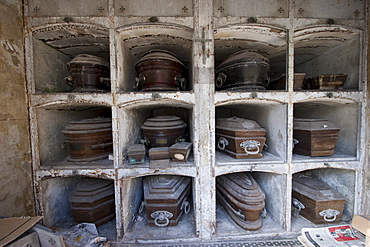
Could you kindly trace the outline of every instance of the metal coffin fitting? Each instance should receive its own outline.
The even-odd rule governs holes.
[[[237,117],[233,117],[229,118],[216,118],[216,133],[217,147],[228,155],[234,158],[240,159],[251,158],[261,158],[266,139],[264,136],[266,132],[266,130],[260,127],[255,121]]]
[[[113,182],[114,181],[97,179],[91,179],[93,180],[82,181],[77,184],[73,192],[69,197],[69,201],[71,205],[72,216],[76,222],[86,222],[93,223],[97,225],[100,225],[107,222],[111,220],[115,217],[115,202]]]
[[[313,157],[318,156],[330,156],[334,154],[334,150],[336,143],[338,134],[340,129],[333,124],[326,120],[322,119],[301,119],[295,118],[293,122],[293,136],[295,145],[293,151],[294,153]]]
[[[74,92],[105,92],[110,91],[110,80],[109,63],[105,59],[95,56],[87,54],[79,54],[67,64],[67,68],[70,74],[71,75],[65,78],[66,83],[72,87]]]
[[[297,178],[293,178],[292,185],[292,197],[296,199],[305,206],[300,210],[300,214],[307,219],[316,224],[339,223],[341,219],[346,199],[322,180],[314,177],[302,176]]]
[[[232,219],[242,228],[248,230],[258,230],[262,225],[262,223],[260,215],[265,206],[265,194],[258,184],[250,174],[245,172],[243,173],[236,173],[219,176],[216,181],[217,193],[217,199],[225,209]]]
[[[152,50],[143,55],[143,56],[135,65],[135,69],[137,73],[137,76],[135,80],[135,89],[143,91],[169,91],[186,90],[186,80],[183,76],[185,69],[184,64],[172,53],[165,50]]]
[[[218,90],[264,90],[268,86],[269,82],[268,72],[270,67],[269,61],[267,58],[255,51],[247,50],[243,50],[233,54],[219,65],[216,69],[216,80],[215,85]]]
[[[76,162],[86,162],[104,159],[108,157],[108,156],[112,151],[113,142],[112,141],[112,126],[111,119],[105,118],[92,118],[88,119],[84,119],[80,121],[71,121],[65,128],[62,132],[64,134],[67,148],[69,155],[67,158],[67,161]]]
[[[147,119],[141,127],[145,140],[146,145],[150,148],[155,147],[169,147],[173,144],[179,141],[182,141],[185,137],[187,124],[179,117],[172,115],[168,115],[166,116],[159,116],[152,118]]]
[[[168,175],[158,175],[156,176],[151,176],[145,177],[143,181],[144,191],[144,198],[147,221],[149,226],[157,226],[161,227],[170,226],[176,226],[183,213],[189,213],[190,207],[189,199],[191,188],[191,180],[189,177]]]

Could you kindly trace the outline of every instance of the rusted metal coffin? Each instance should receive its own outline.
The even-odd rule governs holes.
[[[172,53],[168,51],[164,50],[152,50],[143,55],[143,57],[135,64],[135,68],[138,75],[135,80],[136,80],[135,88],[142,91],[169,91],[186,90],[186,80],[183,76],[185,71],[185,67],[183,63]]]
[[[173,115],[169,115],[167,116],[159,116],[152,118],[147,119],[141,127],[144,135],[145,141],[149,148],[156,147],[169,147],[175,143],[184,139],[186,133],[186,129],[187,125],[181,118]]]
[[[344,206],[346,199],[340,194],[323,181],[319,179],[314,177],[310,177],[302,176],[303,177],[293,178],[292,187],[292,197],[296,199],[304,205],[304,208],[300,210],[300,214],[312,222],[316,224],[335,223],[339,223],[342,216]]]
[[[247,230],[258,230],[262,225],[262,221],[260,215],[265,206],[265,194],[258,184],[250,174],[245,172],[243,173],[236,173],[219,176],[216,181],[217,191],[217,199],[225,209],[230,216],[238,225]]]
[[[91,118],[78,121],[71,121],[65,128],[62,132],[64,134],[67,148],[69,155],[67,158],[68,161],[75,162],[87,162],[96,160],[100,160],[106,158],[112,151],[112,126],[111,119],[105,118]]]
[[[234,158],[240,159],[251,158],[259,158],[263,157],[262,152],[266,139],[264,136],[266,132],[266,130],[260,127],[255,121],[237,117],[233,117],[229,118],[216,118],[216,139],[218,148],[230,156]]]
[[[157,226],[161,227],[170,226],[175,226],[178,222],[183,214],[184,213],[188,213],[190,209],[189,199],[191,188],[191,180],[189,177],[168,175],[159,175],[157,176],[149,176],[143,179],[144,193],[144,198],[147,221],[149,226]]]
[[[105,59],[95,56],[87,54],[79,54],[67,64],[67,68],[70,74],[71,75],[65,78],[67,84],[73,87],[73,91],[78,92],[103,92],[110,91],[110,83],[109,76],[110,78],[109,63]]]
[[[293,151],[294,153],[303,155],[312,156],[330,156],[334,154],[334,150],[336,143],[338,134],[340,129],[330,122],[326,120],[322,119],[299,119],[295,118],[293,128],[293,137],[295,140],[295,145]]]
[[[115,215],[115,203],[113,181],[93,179],[91,180],[83,181],[77,184],[73,192],[69,197],[69,201],[71,205],[71,210],[72,216],[76,222],[86,222],[93,223],[97,225],[100,225],[109,221],[113,219]]]
[[[233,54],[220,64],[216,69],[216,88],[220,90],[256,90],[260,89],[264,90],[268,86],[269,82],[268,72],[270,67],[269,60],[265,57],[257,52],[252,50],[243,50]]]

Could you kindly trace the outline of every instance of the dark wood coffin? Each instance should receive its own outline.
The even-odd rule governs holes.
[[[229,118],[216,118],[216,135],[217,147],[222,151],[234,158],[240,159],[251,158],[259,158],[263,157],[262,152],[266,139],[264,136],[266,132],[266,130],[260,127],[255,121],[242,118],[234,117]]]
[[[293,150],[294,153],[309,156],[330,156],[334,154],[334,150],[336,143],[338,134],[340,129],[330,122],[326,120],[322,119],[299,119],[295,118],[293,128],[293,137],[296,141],[294,142],[296,143]]]
[[[300,210],[300,214],[312,222],[316,224],[339,223],[342,216],[344,206],[346,199],[340,194],[332,188],[326,183],[320,179],[314,177],[310,177],[302,176],[303,177],[293,178],[292,187],[292,197],[295,198],[303,204],[305,208]]]
[[[111,119],[105,118],[92,118],[88,119],[84,119],[79,121],[71,121],[65,128],[62,132],[65,138],[67,149],[69,153],[69,157],[67,157],[67,160],[73,162],[87,162],[97,160],[105,159],[112,151],[113,142],[112,141],[112,126]]]
[[[84,222],[93,223],[97,225],[100,225],[107,222],[115,217],[115,202],[113,182],[108,180],[102,180],[95,179],[91,180],[83,181],[77,184],[72,194],[70,195],[69,200],[71,206],[71,210],[72,216],[76,222]]]
[[[146,145],[150,148],[155,147],[169,147],[175,143],[184,139],[186,134],[186,130],[187,124],[179,117],[172,115],[166,116],[159,116],[147,119],[141,127],[145,140]]]
[[[110,91],[110,83],[109,76],[110,78],[109,63],[105,59],[95,56],[87,54],[79,54],[67,64],[67,68],[70,74],[66,79],[66,83],[72,87],[74,92],[105,92]]]
[[[217,193],[217,199],[225,209],[230,216],[238,225],[247,230],[258,230],[262,225],[260,215],[265,206],[265,194],[258,184],[250,174],[251,173],[236,173],[219,176],[216,181]]]
[[[136,78],[136,83],[135,88],[142,91],[169,91],[186,90],[186,80],[183,75],[185,71],[185,67],[183,63],[172,53],[168,51],[164,50],[152,50],[143,55],[143,57],[135,64],[135,68],[138,75]]]
[[[127,152],[129,165],[130,164],[136,164],[145,163],[146,149],[144,144],[134,144],[129,147]]]
[[[183,162],[187,161],[188,158],[191,153],[192,149],[192,143],[186,142],[178,142],[174,144],[169,148],[169,150],[170,156],[172,161],[177,162]]]
[[[143,179],[144,194],[144,198],[147,221],[149,226],[157,226],[161,227],[170,226],[175,226],[178,222],[183,214],[184,213],[188,213],[190,209],[189,199],[191,188],[191,180],[189,177],[168,175],[159,175],[157,176],[149,176]]]
[[[269,61],[267,58],[255,51],[249,50],[243,50],[233,54],[220,64],[216,69],[216,80],[215,84],[217,89],[222,90],[256,90],[260,89],[264,90],[268,86],[269,80],[268,73],[270,66]]]

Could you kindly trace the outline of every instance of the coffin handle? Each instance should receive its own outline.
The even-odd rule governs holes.
[[[135,83],[134,87],[136,90],[140,90],[143,86],[145,82],[146,78],[145,77],[141,72],[138,76],[139,77],[135,77]]]
[[[168,225],[170,221],[169,219],[173,217],[173,214],[171,212],[165,211],[156,211],[151,214],[152,219],[153,217],[154,219],[154,224],[159,227],[164,227]]]
[[[108,142],[110,143],[100,143],[93,145],[89,146],[92,147],[90,148],[94,150],[95,149],[103,149],[111,147],[113,144],[113,142]]]
[[[68,76],[64,78],[66,84],[72,87],[73,87],[73,80],[72,76]]]
[[[338,215],[341,213],[337,210],[331,209],[327,209],[322,211],[318,214],[323,217],[325,221],[330,222],[334,222],[336,219],[337,215]]]
[[[187,199],[186,197],[182,204],[180,208],[180,210],[184,210],[184,213],[187,214],[190,212],[190,204]]]
[[[226,74],[225,74],[221,72],[220,72],[217,77],[216,82],[216,86],[217,88],[221,88],[226,80],[227,77]]]
[[[174,80],[176,84],[179,88],[181,90],[185,90],[186,88],[186,79],[182,77],[181,78],[181,74],[177,74],[174,79]]]
[[[217,145],[220,150],[225,150],[226,146],[230,145],[229,144],[229,143],[226,138],[222,137],[220,137]]]
[[[260,151],[260,147],[261,143],[255,140],[245,140],[247,141],[243,141],[240,145],[240,147],[244,149],[244,150],[247,154],[248,155],[255,155],[259,153]],[[256,151],[251,151],[251,150],[255,150]]]

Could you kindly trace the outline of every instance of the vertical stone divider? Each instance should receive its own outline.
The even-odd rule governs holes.
[[[194,23],[193,46],[193,71],[195,100],[194,113],[194,143],[195,163],[197,167],[197,171],[194,183],[194,191],[196,227],[196,233],[199,238],[204,239],[209,239],[215,234],[216,214],[216,203],[214,165],[215,165],[214,128],[215,111],[214,104],[214,50],[213,27],[213,0],[194,0]]]
[[[284,230],[289,231],[291,230],[291,217],[292,195],[292,169],[293,161],[292,162],[293,153],[293,97],[294,61],[294,10],[295,0],[289,0],[289,24],[288,28],[287,53],[287,68],[288,92],[289,98],[287,112],[287,139],[286,141],[287,145],[286,149],[286,153],[288,168],[288,173],[286,179],[286,205],[282,205],[285,207],[285,221],[283,225]]]

